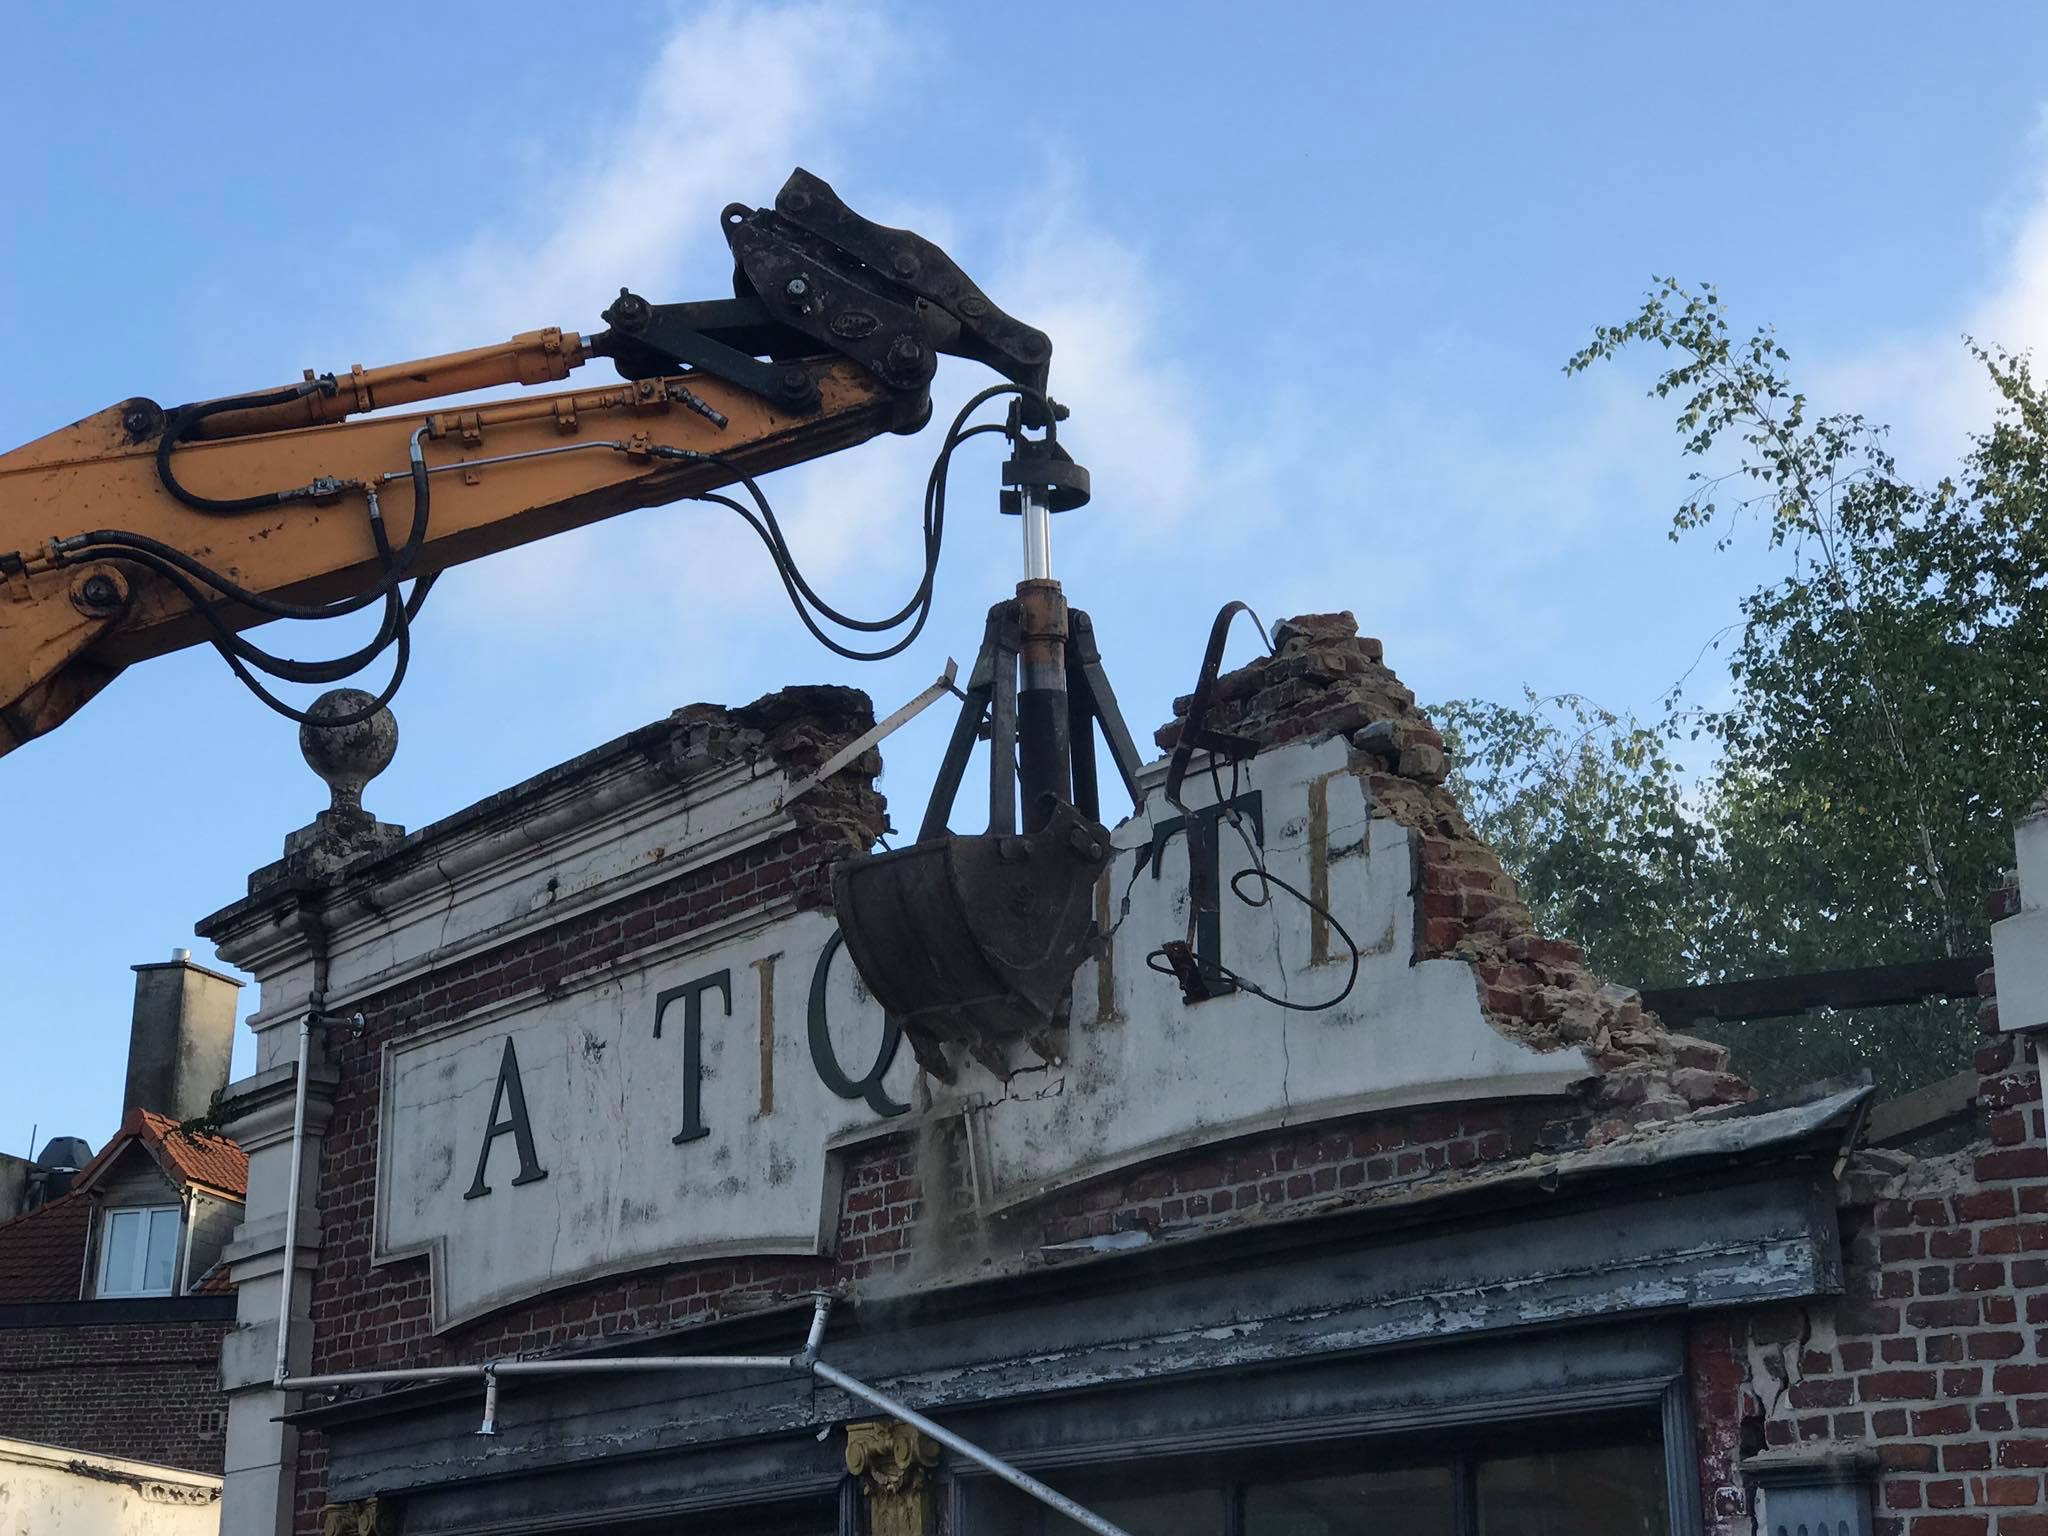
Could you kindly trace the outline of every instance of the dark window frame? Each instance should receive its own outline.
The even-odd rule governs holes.
[[[1236,1448],[1221,1450],[1194,1437],[1179,1445],[1171,1438],[1146,1443],[1139,1458],[1120,1458],[1110,1450],[1031,1467],[1032,1474],[1053,1481],[1063,1472],[1086,1472],[1137,1459],[1147,1466],[1174,1463],[1220,1465],[1226,1490],[1224,1536],[1245,1536],[1247,1484],[1300,1467],[1311,1456],[1340,1446],[1369,1454],[1374,1447],[1385,1447],[1388,1466],[1450,1464],[1454,1536],[1479,1536],[1477,1469],[1482,1459],[1519,1448],[1556,1448],[1574,1426],[1593,1425],[1654,1429],[1662,1455],[1669,1536],[1702,1536],[1703,1520],[1690,1378],[1679,1375],[1645,1390],[1604,1394],[1608,1401],[1589,1403],[1564,1396],[1552,1406],[1517,1403],[1498,1413],[1449,1413],[1425,1422],[1363,1430],[1341,1424],[1301,1423],[1298,1436],[1262,1435]],[[956,1463],[943,1480],[949,1531],[980,1531],[984,1501],[1010,1492],[995,1476]],[[1433,1437],[1452,1439],[1449,1457],[1402,1456],[1401,1449],[1426,1447]]]

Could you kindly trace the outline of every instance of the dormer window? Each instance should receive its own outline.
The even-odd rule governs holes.
[[[167,1296],[174,1292],[176,1258],[181,1230],[181,1210],[176,1206],[108,1210],[103,1214],[97,1294],[100,1298]]]

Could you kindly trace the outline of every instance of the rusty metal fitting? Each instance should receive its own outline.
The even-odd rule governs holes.
[[[1069,635],[1068,605],[1059,582],[1050,578],[1021,581],[1016,588],[1021,640],[1022,685],[1025,689],[1044,688],[1063,690],[1065,686],[1066,646]]]

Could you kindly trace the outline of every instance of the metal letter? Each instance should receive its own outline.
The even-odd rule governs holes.
[[[500,1068],[489,1113],[487,1131],[480,1150],[473,1181],[463,1198],[474,1199],[489,1195],[493,1191],[485,1180],[488,1159],[495,1137],[510,1132],[514,1137],[521,1169],[512,1182],[515,1187],[546,1179],[547,1171],[538,1165],[513,1039],[508,1036],[505,1041]],[[509,1106],[509,1118],[498,1119],[501,1103]]]
[[[714,987],[721,991],[726,1017],[732,1014],[730,970],[725,969],[657,994],[653,1036],[660,1038],[665,1010],[670,1003],[679,998],[684,1000],[684,1073],[685,1077],[684,1126],[671,1140],[678,1145],[709,1136],[709,1128],[703,1121],[701,1099],[702,1056],[702,999],[705,992]]]
[[[780,957],[778,952],[752,961],[759,980],[759,1115],[764,1118],[772,1114],[774,1106],[774,986],[775,966]]]
[[[1193,811],[1186,816],[1155,823],[1147,851],[1155,881],[1162,876],[1163,850],[1175,835],[1184,833],[1188,840],[1190,893],[1197,915],[1195,948],[1198,958],[1209,967],[1221,966],[1221,824],[1228,811],[1236,811],[1250,819],[1254,841],[1263,849],[1264,840],[1262,791],[1252,790],[1223,803]]]
[[[845,1099],[863,1098],[880,1116],[891,1117],[907,1113],[910,1106],[890,1100],[884,1088],[884,1079],[894,1060],[901,1041],[901,1028],[895,1017],[885,1012],[884,1032],[876,1060],[866,1075],[858,1080],[849,1078],[839,1063],[829,1031],[827,984],[832,960],[844,941],[841,933],[836,930],[819,955],[814,971],[809,992],[808,1031],[811,1054],[819,1079],[836,1095]]]

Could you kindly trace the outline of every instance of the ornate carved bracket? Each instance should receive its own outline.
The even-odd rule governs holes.
[[[322,1536],[391,1536],[397,1529],[397,1524],[390,1511],[380,1506],[378,1499],[372,1498],[349,1503],[326,1505],[323,1514]]]
[[[935,1530],[935,1503],[929,1471],[938,1464],[941,1446],[911,1426],[890,1420],[874,1420],[847,1425],[846,1465],[858,1480],[867,1503],[871,1536],[928,1536]]]

